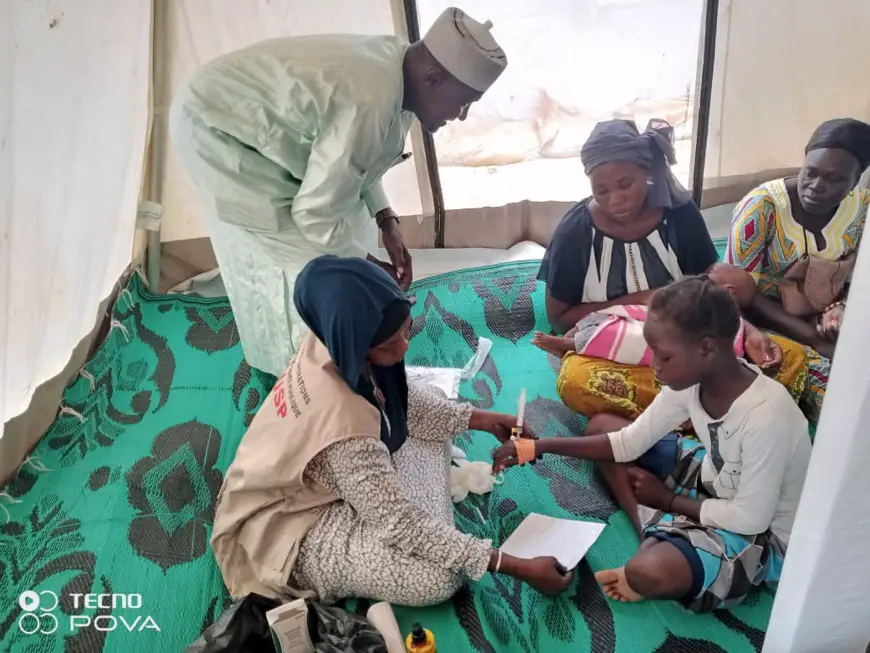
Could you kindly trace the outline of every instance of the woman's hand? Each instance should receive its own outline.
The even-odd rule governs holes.
[[[502,567],[505,573],[525,582],[542,594],[549,597],[556,596],[567,590],[574,578],[574,572],[565,570],[554,557],[537,557],[530,559],[514,559],[511,564]]]
[[[503,444],[494,453],[493,473],[497,473],[510,466],[517,464],[516,449],[511,440],[513,430],[517,424],[517,418],[512,415],[480,410],[474,410],[469,423],[469,429],[483,431],[491,433]],[[525,426],[520,437],[538,440],[537,436]],[[513,456],[513,462],[498,467],[496,455],[500,455],[504,459]],[[538,456],[535,460],[539,460],[542,456]],[[529,464],[535,464],[534,460]]]
[[[511,440],[496,449],[493,453],[493,473],[497,474],[508,468],[518,464],[518,456],[515,444]]]
[[[834,342],[837,340],[845,311],[845,305],[841,303],[837,303],[827,308],[821,315],[816,327],[819,337],[828,342]]]
[[[635,497],[639,504],[665,512],[669,511],[671,502],[675,493],[667,487],[664,482],[650,472],[635,466],[626,468]]]
[[[480,410],[475,409],[472,415],[469,424],[469,429],[488,432],[494,435],[500,442],[504,443],[509,442],[512,435],[513,430],[517,425],[517,420],[516,416],[488,411]],[[534,439],[538,439],[524,426],[523,437],[528,437]]]
[[[756,328],[747,329],[744,341],[744,347],[747,357],[756,365],[763,370],[766,375],[773,376],[777,374],[782,363],[782,350],[775,342],[764,333]]]

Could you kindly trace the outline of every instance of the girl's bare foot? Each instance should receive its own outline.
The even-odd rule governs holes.
[[[572,338],[554,336],[536,331],[531,343],[538,347],[544,351],[553,355],[560,357],[569,352],[574,350],[574,343]]]
[[[603,592],[612,600],[623,602],[636,602],[644,600],[645,598],[630,588],[626,579],[624,566],[620,568],[598,571],[595,575],[596,580],[601,587]]]

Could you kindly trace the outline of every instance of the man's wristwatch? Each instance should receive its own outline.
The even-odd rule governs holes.
[[[394,220],[398,225],[399,221],[398,217],[391,209],[385,209],[378,213],[375,217],[376,224],[378,229],[382,229],[385,223],[390,220]]]

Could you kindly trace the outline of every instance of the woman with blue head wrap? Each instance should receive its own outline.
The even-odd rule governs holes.
[[[467,579],[480,579],[487,571],[515,576],[549,595],[566,590],[572,578],[553,558],[518,559],[493,549],[492,544],[455,530],[449,492],[448,450],[453,438],[469,430],[488,431],[506,442],[517,419],[448,400],[431,389],[407,384],[404,361],[412,329],[409,299],[392,278],[376,264],[361,259],[324,256],[311,261],[298,276],[293,296],[296,309],[310,331],[251,424],[227,473],[215,515],[212,545],[229,592],[236,597],[253,592],[275,597],[310,596],[327,602],[347,597],[365,598],[405,605],[429,605],[449,599]]]
[[[325,256],[306,266],[297,280],[294,296],[295,309],[318,341],[324,345],[338,372],[351,389],[373,406],[381,410],[381,440],[392,454],[404,444],[407,435],[408,390],[404,362],[410,335],[410,300],[391,277],[378,266],[366,260]]]

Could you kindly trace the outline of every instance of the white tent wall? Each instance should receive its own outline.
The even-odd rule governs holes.
[[[77,0],[14,0],[0,3],[0,28],[6,32],[0,40],[0,205],[0,420],[5,425],[0,441],[0,480],[20,461],[53,418],[65,378],[41,402],[49,412],[6,423],[27,410],[37,388],[63,371],[80,343],[93,329],[98,309],[130,262],[149,120],[149,92],[151,0]]]
[[[870,504],[867,500],[867,469],[870,453],[867,425],[870,418],[870,352],[866,342],[867,323],[870,318],[870,248],[861,248],[855,268],[848,309],[838,340],[838,350],[849,352],[848,358],[842,354],[834,361],[801,501],[797,512],[784,567],[762,653],[860,653],[870,650],[870,621],[867,617],[867,591],[870,567],[866,544],[870,536]]]
[[[770,178],[801,165],[804,147],[814,128],[824,120],[837,117],[853,117],[870,121],[870,86],[867,82],[870,65],[870,4],[861,0],[764,0],[720,0],[709,136],[705,167],[705,205],[734,201],[760,179]]]

